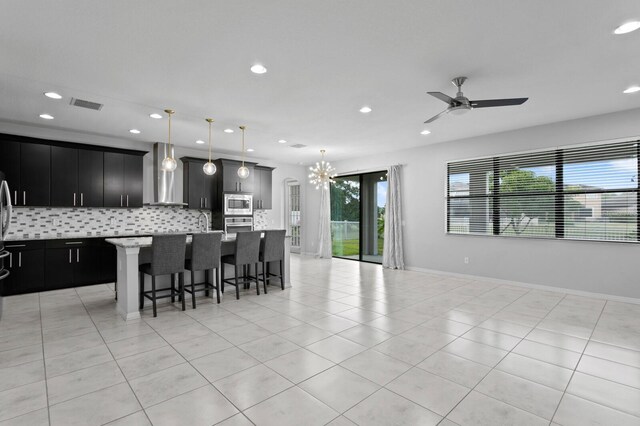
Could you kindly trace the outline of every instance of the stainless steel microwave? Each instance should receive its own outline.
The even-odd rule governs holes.
[[[248,194],[240,194],[228,193],[224,195],[224,216],[234,215],[238,215],[249,216],[253,214],[253,199],[252,195]]]

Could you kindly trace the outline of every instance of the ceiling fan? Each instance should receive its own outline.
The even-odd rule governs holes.
[[[429,123],[434,121],[444,114],[451,113],[456,115],[460,115],[472,109],[479,108],[498,107],[502,106],[521,105],[529,99],[527,98],[495,99],[483,100],[470,100],[462,93],[462,86],[467,79],[466,77],[457,77],[452,80],[452,84],[457,87],[458,91],[455,98],[453,98],[441,92],[427,92],[428,94],[441,100],[449,105],[447,109],[424,122]]]

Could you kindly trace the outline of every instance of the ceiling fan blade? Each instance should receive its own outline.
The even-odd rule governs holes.
[[[495,107],[506,106],[521,105],[529,99],[527,98],[512,98],[510,99],[502,99],[480,100],[474,100],[470,101],[471,107],[474,108],[480,108]]]
[[[447,109],[436,115],[432,117],[423,123],[427,124],[432,122],[439,118],[441,116],[449,112],[449,108],[447,108]]]
[[[454,105],[457,104],[457,101],[449,96],[443,93],[439,92],[427,92],[428,94],[437,98],[450,105]]]

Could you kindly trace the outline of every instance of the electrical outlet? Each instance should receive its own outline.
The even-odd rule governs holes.
[[[53,226],[56,227],[60,225],[60,219],[58,218],[53,218],[52,221]]]
[[[465,264],[469,264],[469,257],[464,257],[464,262]]]
[[[114,217],[110,217],[109,222],[110,222],[110,226],[115,226],[115,219]]]

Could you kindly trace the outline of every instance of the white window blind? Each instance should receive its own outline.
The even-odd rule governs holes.
[[[638,242],[638,201],[640,197],[638,178],[640,149],[637,141],[612,144],[569,148],[475,159],[448,163],[447,196],[447,232],[457,234],[472,234],[522,237],[555,238]]]

